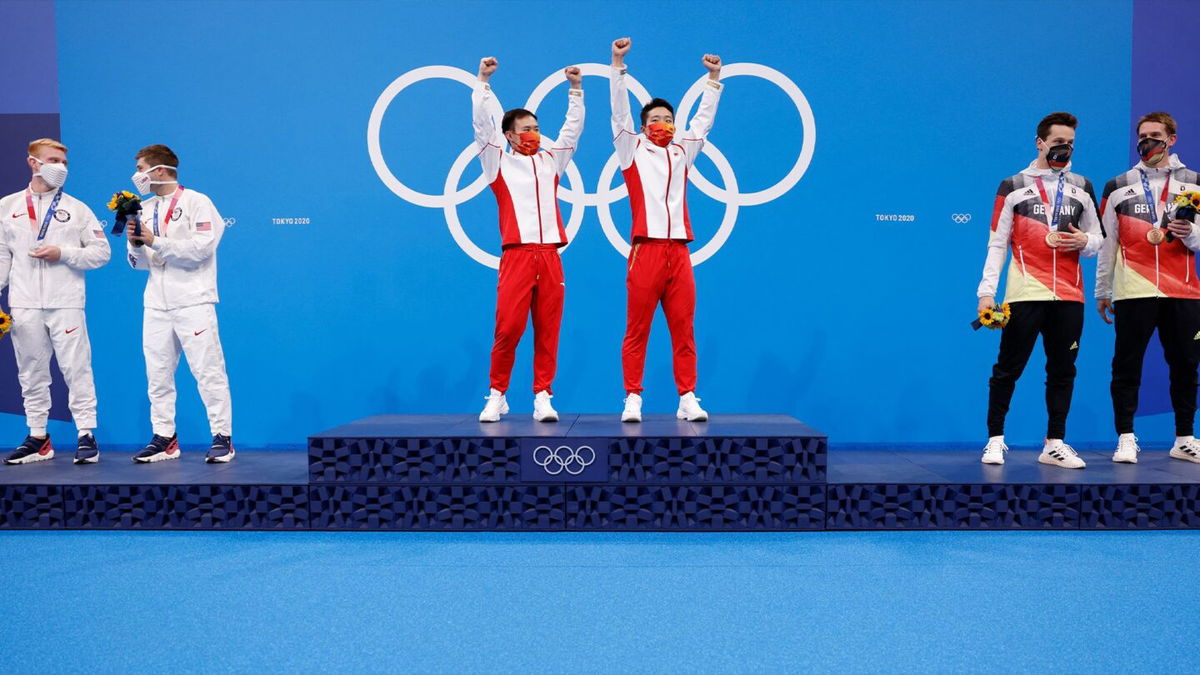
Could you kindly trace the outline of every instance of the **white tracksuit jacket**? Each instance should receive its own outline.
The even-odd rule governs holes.
[[[111,250],[101,226],[88,206],[64,192],[50,220],[42,245],[58,246],[61,252],[61,260],[50,262],[30,257],[29,252],[38,245],[37,238],[57,190],[39,194],[28,189],[0,198],[0,288],[8,286],[13,318],[12,337],[28,425],[34,428],[45,427],[51,406],[49,365],[52,356],[56,356],[69,391],[68,404],[77,426],[82,429],[94,429],[96,425],[96,399],[91,363],[91,351],[84,310],[86,299],[84,272],[102,266],[110,260]]]
[[[175,374],[181,350],[185,354],[207,412],[211,433],[232,436],[232,418],[229,386],[214,305],[218,302],[216,251],[224,232],[224,222],[208,196],[180,186],[181,193],[152,197],[142,203],[141,226],[153,231],[156,223],[159,230],[152,245],[139,247],[127,242],[128,260],[133,268],[149,271],[144,298],[143,346],[146,362],[152,423],[155,434],[168,437],[175,434]],[[178,194],[176,207],[169,215],[170,206]]]

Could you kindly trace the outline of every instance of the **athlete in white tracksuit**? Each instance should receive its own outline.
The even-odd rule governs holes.
[[[143,338],[154,439],[134,460],[146,463],[180,456],[175,431],[175,374],[182,351],[186,356],[207,412],[214,443],[206,459],[211,462],[229,461],[234,456],[231,440],[231,398],[215,308],[218,301],[216,252],[224,231],[224,222],[208,196],[178,184],[175,179],[177,160],[171,152],[169,161],[156,161],[165,146],[151,146],[139,154],[135,185],[144,190],[148,183],[157,194],[142,203],[141,237],[135,236],[133,222],[126,228],[128,260],[133,268],[150,272],[144,294]]]
[[[68,404],[79,433],[78,464],[97,461],[99,455],[92,432],[97,425],[96,398],[91,361],[91,352],[85,313],[85,270],[95,269],[109,262],[111,251],[104,234],[92,211],[84,203],[61,191],[66,178],[66,148],[56,141],[41,139],[30,145],[28,160],[34,175],[28,188],[0,199],[0,289],[8,285],[13,324],[11,334],[30,437],[5,461],[14,465],[53,458],[53,450],[46,430],[51,404],[50,359],[55,355],[68,388]]]

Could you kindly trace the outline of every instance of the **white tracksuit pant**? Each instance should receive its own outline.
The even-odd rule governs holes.
[[[69,309],[34,309],[13,307],[12,311],[13,325],[11,332],[28,427],[33,428],[46,428],[51,405],[50,385],[51,381],[50,363],[52,356],[56,356],[68,390],[68,405],[78,429],[95,429],[97,416],[96,409],[97,405],[91,360],[91,351],[84,310],[79,308]]]
[[[214,304],[200,304],[173,310],[144,309],[143,346],[146,364],[153,433],[167,438],[175,434],[175,409],[176,397],[175,376],[181,351],[185,354],[207,412],[211,433],[231,436],[231,397]]]

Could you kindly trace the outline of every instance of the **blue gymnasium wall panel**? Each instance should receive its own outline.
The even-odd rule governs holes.
[[[1131,2],[780,2],[718,3],[118,2],[60,0],[56,4],[62,136],[72,150],[71,190],[102,214],[108,194],[129,185],[133,153],[146,143],[167,142],[181,155],[183,184],[209,194],[226,218],[236,219],[220,248],[221,326],[233,387],[236,438],[243,444],[299,444],[308,433],[369,414],[475,411],[486,391],[496,272],[467,256],[451,237],[443,211],[406,202],[385,186],[367,154],[367,125],[376,100],[395,78],[422,66],[445,65],[473,72],[481,55],[501,59],[493,87],[505,106],[519,106],[542,79],[572,63],[608,63],[611,39],[631,34],[630,72],[654,94],[677,102],[702,73],[701,54],[771,67],[795,83],[812,109],[814,154],[798,184],[771,202],[739,208],[735,228],[719,251],[697,267],[700,394],[713,412],[777,411],[796,415],[843,443],[975,441],[982,437],[987,378],[999,336],[969,331],[995,186],[1031,161],[1035,122],[1050,110],[1069,109],[1081,117],[1076,169],[1098,182],[1128,165]],[[589,206],[564,260],[568,290],[555,401],[563,411],[617,411],[621,403],[620,346],[624,323],[624,259],[604,235],[595,206]],[[119,443],[141,442],[149,431],[140,335],[142,277],[117,258],[89,278],[89,306],[104,440]],[[380,150],[396,177],[415,190],[441,195],[453,162],[471,141],[469,90],[458,82],[427,79],[400,92],[381,119]],[[777,85],[742,75],[730,78],[710,141],[729,162],[741,193],[767,189],[786,174],[806,141],[798,110]],[[1109,438],[1108,368],[1111,340],[1089,311],[1071,428],[1075,440]],[[607,81],[590,75],[584,82],[590,114],[575,162],[590,195],[612,153]],[[1014,400],[1009,437],[1026,442],[1040,438],[1044,423],[1039,356],[1034,358]],[[675,404],[668,335],[660,319],[651,338],[646,373],[648,411],[670,411]],[[486,191],[458,206],[465,233],[485,251],[498,254],[495,199]],[[206,422],[190,376],[180,368],[179,423],[184,442],[206,441]],[[712,238],[726,206],[692,187],[688,195],[699,248]],[[514,414],[530,411],[530,347],[520,349],[511,388]],[[565,83],[552,90],[539,110],[544,130],[556,134],[565,108]],[[616,227],[628,231],[628,204],[611,204]],[[118,18],[144,27],[121,39],[111,27]],[[699,172],[721,187],[714,161],[701,158]],[[465,188],[479,175],[471,162],[457,185]],[[19,435],[20,419],[11,415],[0,429]]]

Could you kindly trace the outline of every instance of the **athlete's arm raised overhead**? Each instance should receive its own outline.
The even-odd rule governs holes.
[[[475,142],[479,151],[479,156],[485,178],[490,183],[494,181],[498,175],[501,155],[503,151],[504,139],[488,110],[493,99],[489,81],[491,76],[498,67],[498,61],[493,57],[485,57],[480,60],[478,75],[479,82],[472,95],[473,125]]]
[[[583,98],[583,91],[581,87],[582,77],[581,69],[575,65],[564,69],[564,74],[570,85],[568,92],[568,108],[564,124],[551,148],[551,152],[555,160],[557,171],[560,175],[566,168],[574,154],[583,129],[585,113]]]
[[[631,49],[631,38],[625,37],[615,40],[612,44],[612,68],[610,83],[613,140],[620,164],[621,169],[626,169],[632,164],[634,154],[638,141],[638,135],[633,124],[629,105],[628,90],[625,80],[626,69],[623,58]]]
[[[686,131],[678,137],[687,155],[689,165],[695,162],[703,148],[707,136],[713,125],[720,96],[723,86],[719,81],[722,64],[721,58],[714,54],[705,54],[702,58],[702,63],[709,72],[697,110],[689,122]]]

